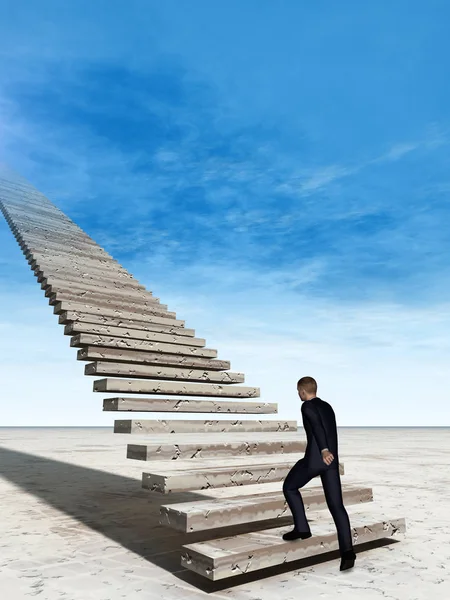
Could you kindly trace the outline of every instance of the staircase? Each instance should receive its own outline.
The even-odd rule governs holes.
[[[161,508],[160,524],[183,533],[210,531],[210,540],[182,546],[180,560],[184,567],[212,580],[231,577],[265,568],[339,549],[336,532],[320,485],[303,488],[302,495],[314,535],[310,539],[284,542],[281,535],[292,527],[292,518],[282,492],[282,483],[290,469],[304,452],[305,442],[297,431],[297,422],[263,418],[259,415],[276,415],[278,404],[260,401],[260,388],[244,385],[244,373],[230,371],[230,361],[217,358],[217,350],[206,348],[206,342],[155,297],[61,211],[27,182],[0,171],[0,208],[36,278],[77,353],[77,359],[86,362],[84,375],[102,377],[93,381],[93,392],[115,395],[103,400],[103,411],[139,413],[170,412],[168,420],[122,419],[114,421],[114,433],[134,435],[135,443],[127,444],[127,458],[149,462],[142,476],[142,486],[154,494],[166,494],[169,500]],[[372,509],[373,494],[371,488],[343,484],[343,495],[352,526],[355,548],[366,542],[395,536],[406,531],[405,518],[387,519]],[[171,503],[170,494],[204,490],[205,500]],[[214,529],[246,524],[247,532],[227,537],[215,538]],[[176,413],[201,413],[209,415],[200,420],[184,420]],[[258,415],[254,420],[238,420],[237,414]],[[217,420],[214,415],[225,414],[230,418]],[[248,531],[249,523],[254,523],[254,531]],[[268,529],[260,529],[265,521]]]

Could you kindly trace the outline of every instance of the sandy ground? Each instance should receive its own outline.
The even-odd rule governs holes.
[[[168,497],[153,494],[141,488],[141,474],[150,464],[126,459],[126,444],[150,441],[148,437],[113,434],[111,429],[0,429],[0,496],[1,500],[0,587],[2,600],[20,600],[35,596],[42,600],[118,600],[222,598],[245,600],[332,599],[450,600],[450,429],[340,429],[340,459],[346,466],[342,482],[371,486],[374,492],[373,509],[386,518],[406,517],[407,533],[397,542],[383,543],[359,550],[355,568],[346,572],[339,572],[339,557],[335,555],[306,560],[214,583],[183,569],[180,564],[181,544],[230,534],[230,530],[192,536],[180,534],[158,524],[160,505],[199,497],[194,493]]]

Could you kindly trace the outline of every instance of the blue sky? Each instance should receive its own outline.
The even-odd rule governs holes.
[[[445,1],[344,2],[193,2],[45,2],[0,3],[0,160],[24,176],[127,268],[171,309],[246,377],[246,384],[260,386],[263,399],[278,402],[280,417],[301,419],[295,383],[302,374],[317,377],[320,395],[335,407],[339,425],[449,425],[450,279],[450,201],[450,80],[446,75],[450,44],[447,33],[450,5]],[[101,396],[91,393],[92,379],[82,375],[84,363],[78,363],[5,222],[1,222],[0,353],[3,389],[8,399],[3,424],[109,425],[112,417],[101,413]],[[422,412],[431,394],[435,411]]]

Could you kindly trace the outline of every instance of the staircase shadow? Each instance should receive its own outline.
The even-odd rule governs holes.
[[[33,495],[59,511],[115,542],[123,547],[171,573],[177,578],[206,592],[218,591],[265,577],[329,560],[332,553],[281,565],[260,571],[242,575],[223,581],[213,582],[182,567],[180,563],[181,545],[253,531],[292,524],[292,516],[258,522],[188,534],[176,531],[159,524],[160,505],[179,502],[205,500],[205,496],[191,492],[163,495],[141,488],[138,480],[120,475],[18,451],[0,447],[0,476],[14,484],[26,493]],[[381,539],[377,545],[385,545]]]

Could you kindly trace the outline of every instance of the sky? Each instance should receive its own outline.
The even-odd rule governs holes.
[[[25,177],[158,297],[238,372],[245,373],[245,385],[260,387],[263,401],[277,402],[279,418],[302,421],[295,382],[306,374],[318,380],[318,395],[335,408],[338,426],[450,426],[450,226],[450,80],[448,72],[450,4],[445,1],[379,0],[375,3],[247,0],[226,2],[129,0],[68,3],[0,0],[0,161]],[[92,384],[46,300],[4,219],[0,220],[0,364],[3,426],[111,426],[115,415],[101,412],[103,395],[92,393]],[[146,418],[168,418],[168,413],[156,413]]]

